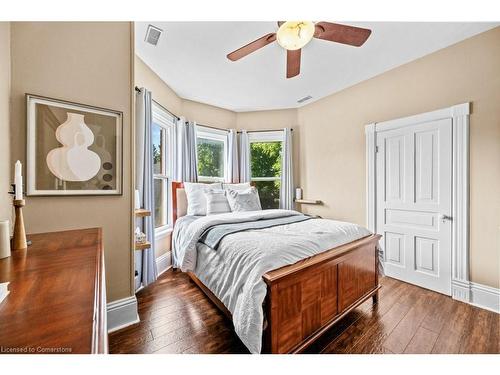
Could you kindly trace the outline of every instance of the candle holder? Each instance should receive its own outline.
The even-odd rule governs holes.
[[[15,210],[15,215],[16,215],[15,219],[13,237],[12,250],[22,250],[27,249],[28,245],[26,238],[26,235],[22,210],[25,205],[25,199],[17,200],[13,199],[13,203]]]
[[[13,235],[12,242],[11,250],[21,250],[26,249],[31,243],[31,241],[27,241],[26,236],[23,214],[22,209],[25,205],[25,199],[16,200],[14,197],[13,201],[13,205],[15,210],[15,218]],[[12,190],[8,193],[15,196],[15,184],[12,184]]]

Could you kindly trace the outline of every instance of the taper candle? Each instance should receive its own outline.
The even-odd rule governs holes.
[[[141,202],[140,197],[139,190],[135,190],[135,209],[140,209],[141,207]]]
[[[21,163],[18,159],[15,164],[15,174],[14,178],[15,190],[15,199],[18,200],[22,200],[23,198],[23,188],[22,169],[22,165]]]
[[[302,198],[302,190],[299,186],[299,188],[296,188],[295,197],[296,200],[301,200]]]
[[[11,256],[10,241],[10,229],[9,220],[1,220],[0,223],[0,259],[2,259]]]

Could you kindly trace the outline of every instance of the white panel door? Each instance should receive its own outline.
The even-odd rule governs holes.
[[[452,185],[452,119],[444,119],[376,133],[377,145],[376,167],[377,185],[376,229],[383,237],[381,243],[384,253],[385,275],[449,295],[451,294],[451,241],[452,225],[451,221]]]

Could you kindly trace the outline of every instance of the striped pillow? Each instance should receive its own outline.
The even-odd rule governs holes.
[[[188,206],[187,209],[187,215],[191,215],[202,216],[206,215],[206,201],[204,191],[208,189],[222,189],[222,185],[220,182],[211,184],[197,183],[184,182],[184,187],[187,199]]]
[[[211,215],[231,212],[231,209],[229,205],[228,200],[226,196],[226,192],[223,190],[207,189],[204,191],[207,203],[207,215]]]

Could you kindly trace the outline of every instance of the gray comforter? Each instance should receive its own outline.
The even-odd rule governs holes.
[[[330,249],[361,238],[371,234],[367,229],[356,224],[324,219],[307,220],[263,229],[252,229],[229,234],[222,238],[216,251],[199,242],[201,236],[209,227],[219,224],[239,223],[303,215],[297,212],[285,210],[266,210],[248,212],[223,214],[201,217],[185,216],[177,221],[173,235],[173,255],[174,265],[184,271],[192,271],[224,304],[232,314],[235,331],[251,353],[260,353],[263,327],[263,311],[262,306],[266,293],[266,285],[261,277],[267,272],[288,265]]]
[[[295,223],[311,219],[311,217],[304,215],[292,215],[283,217],[267,219],[255,220],[237,223],[223,224],[217,224],[205,230],[200,237],[199,242],[200,242],[215,250],[217,249],[221,240],[227,235],[249,230],[255,230],[268,228]]]

